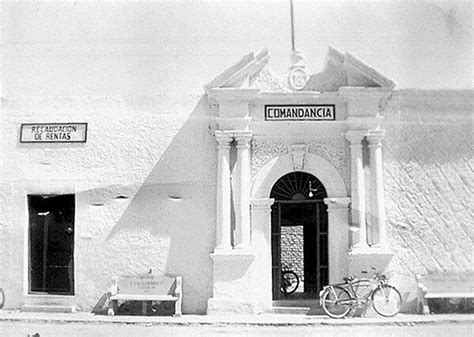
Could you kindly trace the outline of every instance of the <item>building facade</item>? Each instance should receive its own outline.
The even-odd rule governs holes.
[[[269,310],[286,299],[316,301],[323,285],[372,268],[387,272],[404,297],[404,311],[416,311],[416,275],[440,271],[472,271],[473,212],[472,91],[435,91],[395,90],[395,83],[353,56],[330,47],[323,72],[308,74],[301,56],[295,52],[291,69],[283,79],[270,72],[268,52],[250,53],[205,86],[203,95],[169,95],[113,98],[101,97],[3,99],[0,246],[0,284],[7,292],[6,308],[27,310],[92,311],[106,295],[112,276],[135,275],[151,272],[183,276],[183,313],[217,314],[228,313],[254,314]],[[296,271],[302,284],[290,299],[281,294],[280,274],[289,269]]]

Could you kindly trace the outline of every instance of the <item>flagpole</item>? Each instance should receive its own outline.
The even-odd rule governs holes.
[[[294,29],[294,13],[293,4],[293,0],[290,0],[290,9],[291,27],[291,35],[292,51],[295,51],[295,46]]]

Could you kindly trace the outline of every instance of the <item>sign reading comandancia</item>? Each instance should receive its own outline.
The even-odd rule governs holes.
[[[331,120],[335,120],[335,105],[265,105],[265,120],[270,121],[312,121]]]

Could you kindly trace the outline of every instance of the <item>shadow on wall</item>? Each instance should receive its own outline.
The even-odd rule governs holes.
[[[151,267],[156,274],[162,273],[183,276],[183,309],[188,312],[205,313],[208,298],[212,296],[212,263],[209,257],[215,243],[214,225],[215,207],[216,146],[209,128],[210,116],[205,98],[201,98],[191,114],[153,168],[105,239],[105,251],[117,275],[134,275],[147,272]],[[107,294],[104,294],[92,311],[101,313],[107,302]]]

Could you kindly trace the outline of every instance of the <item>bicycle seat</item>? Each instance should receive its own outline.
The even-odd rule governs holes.
[[[349,283],[353,281],[354,279],[354,277],[352,276],[348,277],[343,277],[343,281],[346,283]]]

